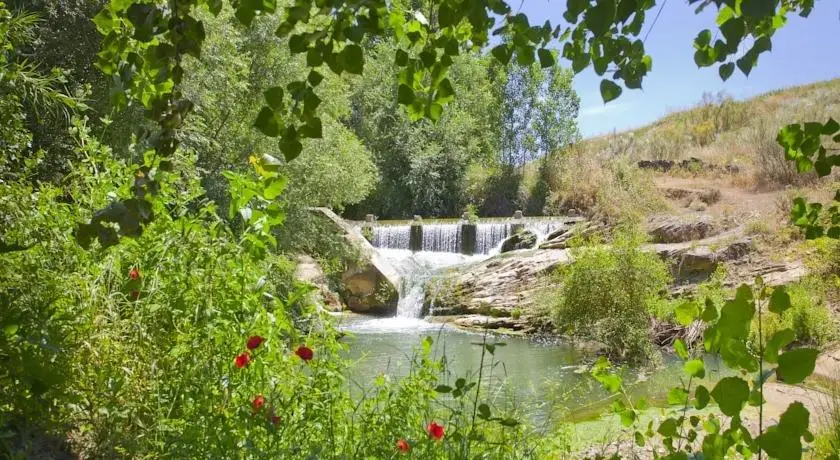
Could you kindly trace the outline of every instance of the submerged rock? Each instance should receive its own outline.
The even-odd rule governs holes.
[[[523,249],[533,249],[537,242],[537,235],[533,232],[528,230],[524,230],[507,238],[502,244],[500,251],[502,253]]]

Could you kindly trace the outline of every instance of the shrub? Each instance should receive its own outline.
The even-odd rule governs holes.
[[[838,338],[838,331],[831,314],[824,302],[825,285],[823,281],[817,278],[809,277],[800,282],[788,286],[787,291],[790,297],[792,307],[779,316],[765,312],[762,316],[762,334],[766,341],[778,331],[784,329],[790,329],[794,332],[796,342],[803,345],[823,346]],[[758,326],[756,317],[751,327],[750,338],[751,343],[757,344]]]
[[[670,278],[667,267],[654,253],[641,250],[639,237],[625,233],[618,236],[613,246],[575,249],[573,256],[574,262],[565,269],[564,282],[556,311],[558,328],[574,336],[603,342],[611,356],[622,360],[641,361],[652,354],[649,332],[650,323],[649,316],[659,299],[660,294],[668,285]]]

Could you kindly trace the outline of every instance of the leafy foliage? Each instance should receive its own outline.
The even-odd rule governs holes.
[[[813,440],[809,427],[809,412],[800,402],[793,402],[781,416],[778,425],[763,427],[764,385],[773,373],[786,383],[799,383],[813,372],[818,350],[807,348],[786,349],[795,337],[789,329],[778,331],[767,341],[762,335],[757,348],[751,350],[747,345],[750,323],[756,318],[761,318],[764,311],[780,316],[790,307],[790,299],[782,286],[771,290],[758,278],[754,289],[746,285],[739,287],[735,296],[719,308],[710,302],[705,308],[684,308],[679,320],[683,325],[699,321],[706,323],[703,342],[704,351],[721,355],[724,363],[737,374],[720,379],[711,390],[701,383],[705,373],[704,360],[690,357],[685,343],[679,340],[675,343],[675,350],[679,358],[685,361],[683,385],[670,390],[668,401],[674,408],[659,424],[655,431],[653,421],[645,428],[636,423],[639,410],[625,391],[621,377],[610,370],[608,361],[599,361],[592,369],[592,375],[609,391],[621,397],[612,409],[620,414],[625,426],[633,430],[636,443],[640,446],[651,445],[664,448],[667,453],[664,458],[683,458],[701,455],[705,458],[728,458],[736,454],[747,457],[764,452],[773,458],[788,459],[801,458],[804,444]],[[744,424],[744,408],[755,405],[760,409],[758,434],[754,437]],[[727,429],[718,414],[692,411],[705,409],[712,402],[716,403],[721,413],[730,418]]]
[[[649,324],[649,314],[659,294],[668,284],[670,277],[666,266],[655,254],[641,250],[638,238],[631,235],[619,235],[613,246],[606,248],[580,247],[573,254],[574,261],[564,272],[562,289],[557,307],[557,325],[559,330],[568,332],[573,335],[598,341],[606,345],[609,355],[618,359],[638,362],[650,357],[653,352],[648,334]]]

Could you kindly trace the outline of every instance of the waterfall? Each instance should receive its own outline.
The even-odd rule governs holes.
[[[505,221],[476,223],[476,254],[491,254],[499,247],[504,240],[513,234],[513,226],[518,223],[523,224],[525,229],[537,233],[539,242],[549,233],[564,226],[564,220],[534,219],[528,219],[518,222],[509,220]],[[436,252],[457,253],[461,252],[461,245],[463,222],[456,223],[436,223],[423,225],[421,252]],[[411,225],[389,225],[373,225],[373,237],[371,242],[374,247],[385,249],[401,249],[406,250],[410,248],[410,241]]]
[[[481,260],[487,257],[486,255],[467,256],[453,252],[433,252],[429,251],[413,252],[402,249],[378,249],[379,254],[389,262],[400,275],[401,283],[399,287],[399,299],[396,316],[400,318],[421,318],[427,285],[441,270],[462,264]],[[444,239],[444,234],[439,237]]]

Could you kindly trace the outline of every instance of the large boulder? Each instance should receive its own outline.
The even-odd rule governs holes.
[[[349,310],[359,313],[368,313],[380,315],[388,315],[396,312],[399,295],[397,288],[400,284],[399,273],[383,258],[379,256],[370,243],[365,238],[359,230],[350,225],[329,209],[325,208],[310,208],[314,214],[323,217],[334,224],[336,231],[343,233],[349,244],[358,249],[359,253],[359,260],[349,262],[347,268],[341,277],[340,295]]]
[[[509,237],[503,241],[500,251],[502,253],[523,249],[531,249],[535,247],[537,242],[537,235],[533,232],[529,230],[524,230]]]

